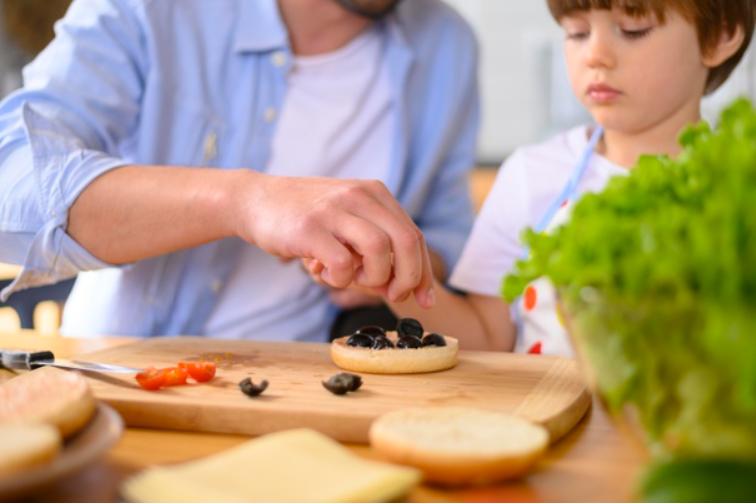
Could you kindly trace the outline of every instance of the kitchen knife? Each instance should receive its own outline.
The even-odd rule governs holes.
[[[87,362],[73,360],[57,359],[51,351],[36,351],[6,350],[0,349],[0,368],[19,370],[33,370],[45,366],[52,366],[67,369],[95,372],[114,373],[138,373],[143,371],[143,369],[119,366],[101,363]]]

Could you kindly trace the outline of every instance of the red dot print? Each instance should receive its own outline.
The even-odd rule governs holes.
[[[530,286],[525,290],[524,303],[525,309],[529,311],[533,310],[535,308],[537,301],[537,292],[535,288]]]
[[[564,208],[565,207],[569,204],[569,200],[565,200],[565,202],[564,200],[560,206],[560,208]]]
[[[538,342],[534,344],[533,344],[527,352],[529,354],[541,354],[542,350],[542,342]]]

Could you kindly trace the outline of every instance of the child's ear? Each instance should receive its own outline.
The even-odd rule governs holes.
[[[742,46],[745,36],[744,30],[742,25],[737,25],[736,29],[731,34],[727,29],[723,29],[719,40],[717,44],[706,51],[702,58],[703,65],[710,69],[718,67],[735,54]]]

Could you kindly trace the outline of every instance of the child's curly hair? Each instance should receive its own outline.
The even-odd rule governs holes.
[[[32,55],[38,54],[54,37],[53,24],[64,15],[72,0],[0,0],[3,17],[3,30],[7,37],[14,42],[21,48]]]
[[[705,93],[710,94],[724,83],[743,57],[751,41],[756,23],[756,2],[752,0],[547,0],[552,15],[558,21],[571,12],[595,9],[607,9],[617,8],[622,9],[630,16],[641,16],[652,13],[663,23],[667,12],[671,9],[679,13],[696,26],[701,50],[705,53],[716,44],[725,30],[732,35],[739,25],[744,30],[744,41],[739,51],[721,65],[710,71],[706,85]]]

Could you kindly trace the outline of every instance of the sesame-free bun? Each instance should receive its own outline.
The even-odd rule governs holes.
[[[387,348],[378,350],[369,348],[353,347],[347,345],[348,335],[334,340],[331,344],[330,356],[333,362],[342,369],[357,372],[380,374],[405,374],[434,372],[448,369],[453,367],[457,364],[458,342],[456,338],[444,336],[447,346],[430,346],[414,349]],[[397,332],[388,332],[387,336],[395,345],[397,341]]]
[[[37,466],[47,463],[57,455],[61,448],[61,436],[57,428],[43,424],[6,424],[0,426],[0,469],[0,479]]]
[[[57,428],[63,438],[68,438],[83,428],[94,414],[96,405],[86,380],[81,374],[48,366],[27,372],[0,385],[0,425],[11,424],[45,424]]]
[[[545,451],[549,443],[549,435],[546,429],[521,418],[501,413],[478,409],[459,407],[428,407],[395,410],[380,417],[372,423],[369,434],[371,446],[390,461],[420,469],[428,482],[449,486],[485,484],[518,477],[528,471]]]

